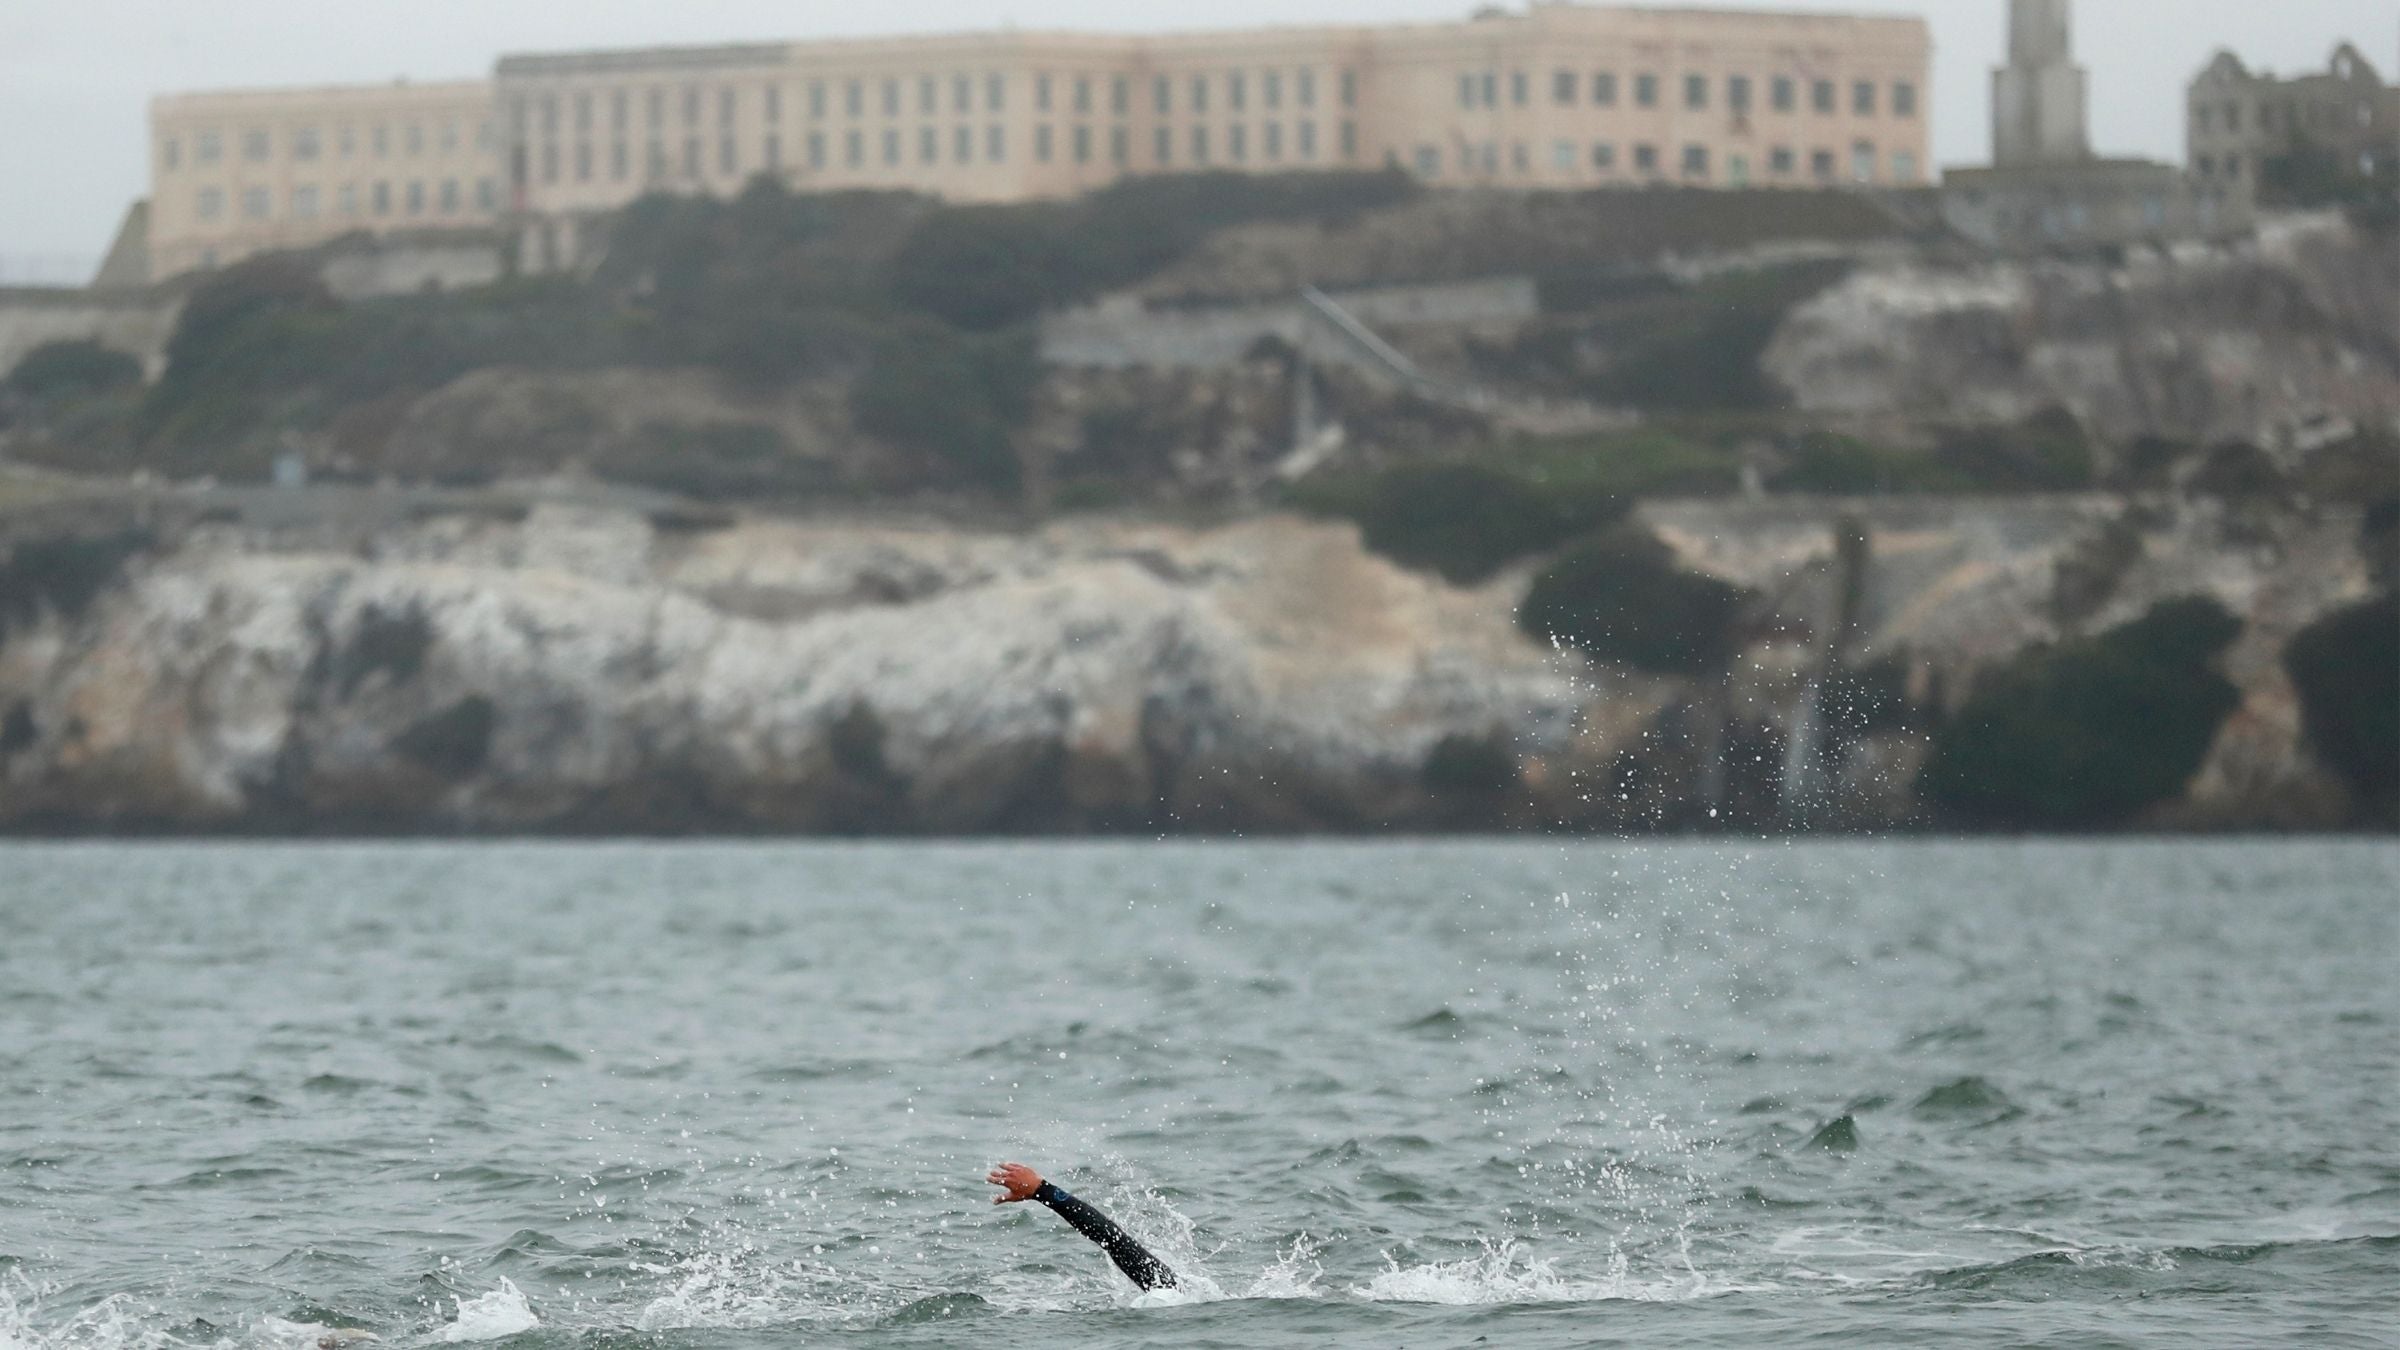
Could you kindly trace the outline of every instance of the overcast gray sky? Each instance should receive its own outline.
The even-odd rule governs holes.
[[[817,0],[130,0],[0,0],[0,280],[78,280],[98,259],[127,204],[146,190],[145,101],[153,93],[202,88],[461,77],[487,73],[496,54],[512,51],[1019,27],[1066,27],[1126,31],[1289,23],[1451,19],[1465,15],[1477,0],[904,0],[839,5]],[[2400,64],[2400,7],[2391,0],[2077,0],[2076,51],[2092,71],[2094,140],[2103,151],[2181,160],[2181,89],[2218,46],[2230,47],[2251,64],[2281,71],[2321,67],[2337,39],[2352,39],[2389,79]],[[1714,8],[1823,9],[1928,15],[1936,44],[1934,127],[1939,159],[1955,165],[1986,155],[1988,73],[2003,51],[2005,0],[1861,0],[1853,4],[1710,0]]]

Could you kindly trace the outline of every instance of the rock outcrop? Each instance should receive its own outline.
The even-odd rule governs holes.
[[[2101,439],[2121,444],[2151,435],[2204,445],[2233,439],[2277,450],[2320,438],[2329,424],[2400,426],[2400,256],[2387,239],[2363,238],[2338,215],[2279,218],[2242,244],[2130,250],[2117,264],[2085,259],[1939,261],[1926,257],[1869,265],[1793,312],[1761,361],[1802,411],[1882,426],[2006,424],[2062,407]]]
[[[2338,824],[2340,793],[2301,748],[2294,696],[2276,658],[2291,632],[2368,589],[2353,512],[2282,513],[2075,496],[1998,502],[1694,502],[1647,507],[1647,519],[1686,560],[1766,596],[1760,635],[1722,690],[1595,665],[1527,639],[1512,624],[1523,572],[1461,590],[1365,554],[1350,529],[1271,516],[1214,529],[1076,518],[1026,536],[868,522],[712,521],[568,506],[346,526],[201,523],[131,559],[115,582],[66,606],[27,602],[0,612],[0,822],[8,828],[881,831],[1251,831],[1520,824],[1622,829],[1699,822],[1694,746],[1723,744],[1740,787],[1782,792],[1802,701],[1846,586],[1831,543],[1837,520],[1865,527],[1873,558],[1851,601],[1850,660],[1899,662],[1925,705],[1955,704],[1979,668],[2036,640],[2109,626],[2172,594],[2214,594],[2249,623],[2227,664],[2246,698],[2188,796],[2154,825]],[[1903,725],[1842,743],[1822,823],[1905,825],[1922,734]],[[1466,791],[1444,780],[1493,757],[1522,766],[1522,784]],[[1727,713],[1729,742],[1690,734],[1708,707]],[[1724,819],[1776,819],[1772,800]]]
[[[1271,519],[1212,532],[1076,523],[1024,538],[883,526],[755,523],[686,535],[629,515],[541,508],[521,524],[451,518],[382,532],[367,540],[265,539],[210,527],[144,564],[79,623],[45,622],[0,649],[0,699],[29,731],[7,760],[0,812],[18,821],[133,822],[197,828],[249,825],[638,829],[943,830],[1360,826],[1406,814],[1428,746],[1458,728],[1565,729],[1574,694],[1551,658],[1512,632],[1507,603],[1449,589],[1366,556],[1344,530]]]

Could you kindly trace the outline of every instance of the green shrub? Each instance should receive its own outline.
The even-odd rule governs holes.
[[[2033,647],[1980,676],[1965,707],[1938,731],[1917,788],[1929,801],[1968,822],[2013,828],[2086,829],[2122,824],[2147,807],[2178,797],[2200,766],[2223,720],[2239,704],[2239,694],[2212,662],[2241,633],[2241,622],[2211,598],[2164,601],[2139,619],[2095,637]]]
[[[938,455],[960,468],[976,484],[1005,487],[1016,483],[1020,471],[1011,433],[1026,411],[1041,374],[1038,353],[1025,334],[969,335],[927,319],[900,324],[876,344],[868,369],[851,390],[852,415],[859,428],[899,445]]]
[[[487,763],[498,720],[496,705],[488,698],[475,694],[412,724],[393,739],[390,749],[445,778],[458,780],[479,770]]]
[[[1852,437],[1820,431],[1803,434],[1789,449],[1786,466],[1773,482],[1779,490],[1834,495],[1866,495],[1957,492],[1971,489],[1973,484],[1963,471],[1925,452],[1885,447]]]
[[[2387,594],[2327,614],[2294,636],[2282,661],[2300,696],[2304,735],[2313,752],[2365,802],[2389,802],[2400,795],[2400,595]]]
[[[1845,262],[1811,262],[1730,273],[1710,278],[1686,290],[1622,305],[1609,312],[1594,335],[1612,352],[1609,365],[1592,390],[1597,397],[1650,410],[1687,411],[1777,408],[1788,402],[1788,395],[1759,365],[1761,355],[1792,309],[1840,281],[1850,270]]]
[[[1499,448],[1492,459],[1550,492],[1592,504],[1593,514],[1617,502],[1668,497],[1704,497],[1728,494],[1739,488],[1741,456],[1732,446],[1671,429],[1647,426],[1637,430],[1522,442]]]
[[[2092,486],[2096,469],[2093,448],[2072,414],[2063,409],[2050,409],[2013,426],[1957,428],[1944,435],[1936,453],[1973,488],[1997,492],[2079,490]]]
[[[2188,483],[2189,489],[2198,494],[2230,499],[2270,498],[2279,499],[2288,495],[2291,483],[2271,457],[2258,447],[2245,442],[2230,441],[2211,449]]]
[[[1142,279],[1187,255],[1213,231],[1245,222],[1280,220],[1341,221],[1366,210],[1405,200],[1419,190],[1413,177],[1395,170],[1254,175],[1227,171],[1130,177],[1074,201],[952,207],[926,216],[904,239],[881,273],[883,287],[894,303],[971,330],[990,331],[1026,322],[1045,309],[1069,305]]]
[[[602,293],[627,299],[660,316],[683,342],[728,308],[875,310],[885,305],[877,271],[916,224],[940,208],[930,199],[906,193],[862,191],[793,193],[771,176],[761,175],[733,199],[653,193],[628,205],[611,224],[607,253],[590,284]]]
[[[119,579],[130,560],[155,546],[155,536],[147,530],[133,529],[98,535],[69,535],[21,540],[0,559],[0,638],[14,625],[36,620],[45,609],[70,622],[80,618],[96,599]]]
[[[1677,568],[1669,548],[1646,530],[1624,526],[1567,552],[1536,577],[1518,611],[1519,626],[1534,637],[1573,646],[1595,657],[1653,672],[1699,676],[1723,671],[1738,647],[1736,624],[1749,593],[1722,580]]]
[[[2357,538],[2357,547],[2373,585],[2385,589],[2400,588],[2400,494],[2371,501],[2362,512]]]
[[[1329,475],[1295,487],[1291,503],[1307,512],[1358,522],[1367,547],[1406,566],[1434,571],[1455,582],[1469,585],[1487,579],[1501,567],[1616,523],[1643,497],[1720,495],[1738,485],[1738,459],[1734,452],[1666,430],[1647,428],[1635,431],[1518,442],[1489,448],[1472,461],[1419,462],[1361,474]]]
[[[1021,322],[1083,290],[1070,280],[1077,266],[1067,234],[1072,206],[1056,203],[958,206],[932,215],[918,225],[889,264],[887,287],[895,302],[970,330],[993,330]]]
[[[313,264],[290,254],[266,254],[239,263],[210,276],[192,292],[181,311],[167,347],[168,376],[189,378],[196,368],[209,366],[240,344],[236,340],[245,327],[261,319],[331,309],[335,303]]]
[[[6,384],[12,391],[25,397],[39,399],[84,397],[140,383],[143,373],[139,359],[91,339],[47,342],[27,353],[9,374]]]
[[[2114,478],[2119,485],[2142,488],[2160,488],[2170,485],[2177,466],[2198,452],[2195,446],[2163,436],[2145,435],[2136,438],[2122,449]]]
[[[1772,483],[1779,490],[1837,495],[1921,494],[2071,490],[2092,486],[2097,468],[2093,446],[2069,413],[2055,409],[2011,425],[1952,428],[1942,433],[1933,452],[1886,446],[1833,432],[1808,431],[1786,447],[1785,464]],[[2179,448],[2161,441],[2141,445],[2142,455],[2167,457],[2157,464],[2145,457],[2134,476],[2161,476]]]
[[[605,444],[592,467],[600,477],[697,498],[718,500],[820,491],[831,485],[829,472],[817,461],[794,458],[783,432],[771,425],[752,422],[720,421],[690,425],[655,422],[644,424],[631,436]]]
[[[370,603],[361,614],[355,634],[332,664],[330,676],[344,700],[352,696],[360,685],[372,675],[382,674],[390,685],[406,684],[418,677],[437,637],[424,611],[414,606],[391,611]]]
[[[144,428],[152,440],[214,446],[240,437],[261,425],[278,405],[290,402],[294,391],[312,382],[324,364],[335,303],[311,264],[290,255],[264,255],[223,270],[199,285],[188,298],[167,344],[167,369],[145,400]]]
[[[1355,520],[1368,548],[1407,567],[1433,571],[1461,585],[1481,582],[1511,561],[1544,550],[1623,514],[1627,504],[1615,497],[1604,500],[1552,491],[1521,474],[1473,463],[1438,462],[1401,465],[1362,478],[1336,479],[1305,485],[1294,494],[1296,504],[1313,513]]]
[[[1460,799],[1490,799],[1512,792],[1521,785],[1523,776],[1517,755],[1496,736],[1475,736],[1452,733],[1440,739],[1428,753],[1421,770],[1421,781],[1428,792],[1437,797]]]

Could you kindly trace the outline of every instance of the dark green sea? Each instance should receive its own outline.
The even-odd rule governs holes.
[[[479,1340],[532,1350],[748,1350],[792,1346],[2393,1345],[2400,1315],[2400,845],[2318,841],[2147,842],[995,844],[0,844],[0,1350],[305,1349],[334,1326],[403,1346]],[[1020,1158],[1109,1210],[1185,1275],[1180,1294],[1140,1296],[1051,1214],[987,1204],[984,1170]]]

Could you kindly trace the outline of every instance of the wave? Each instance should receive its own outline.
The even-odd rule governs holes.
[[[1914,1114],[1928,1118],[1951,1118],[2012,1112],[2016,1106],[1998,1087],[1980,1077],[1970,1076],[1935,1087],[1918,1098],[1911,1109]]]

